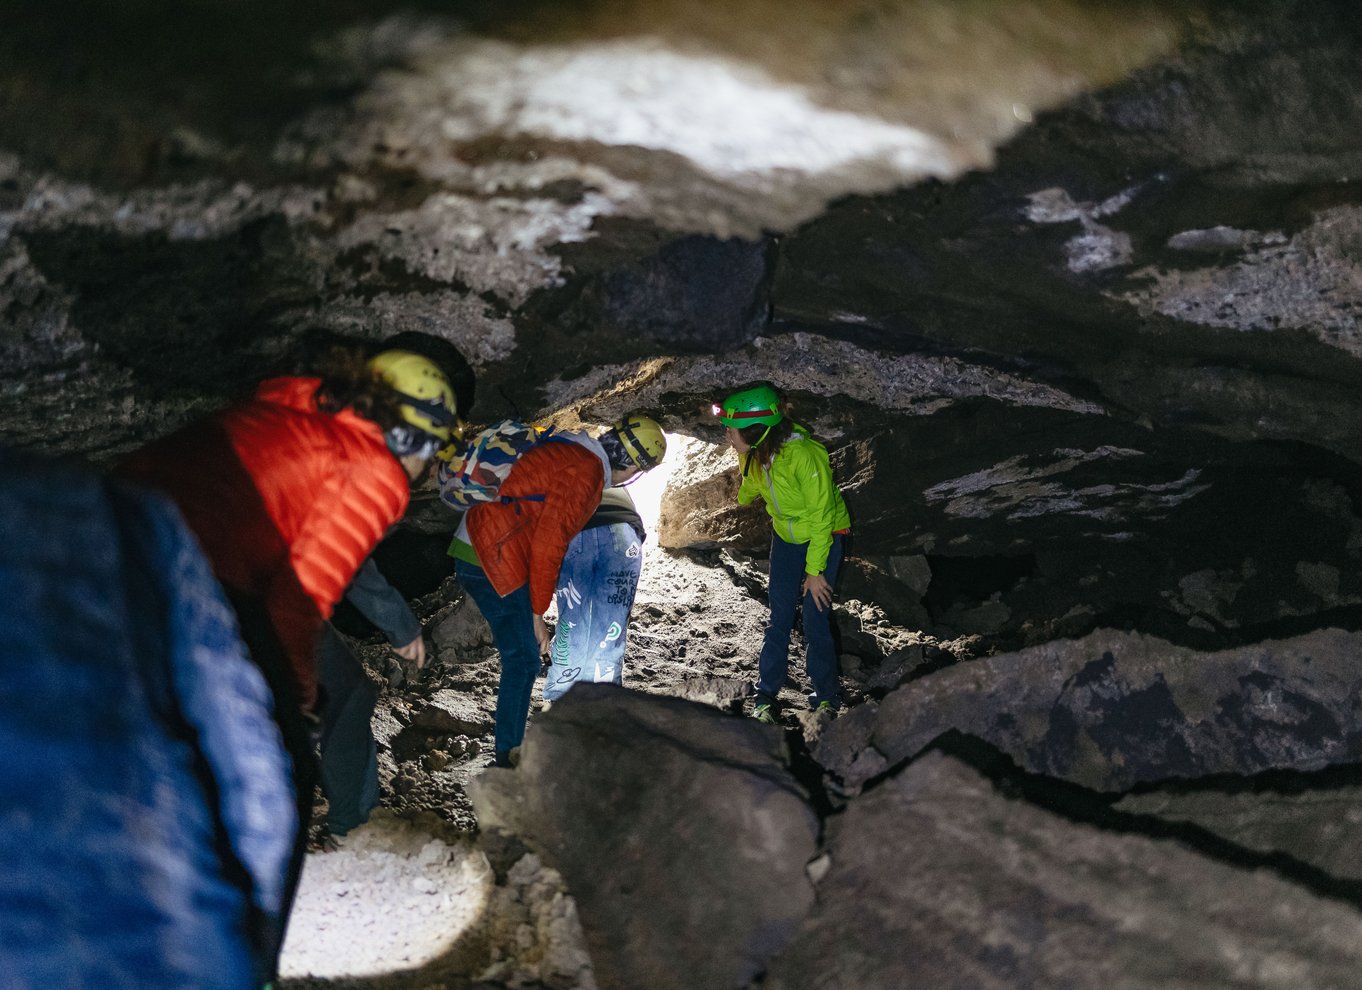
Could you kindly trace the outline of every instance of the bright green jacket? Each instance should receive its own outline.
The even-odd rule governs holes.
[[[759,496],[764,500],[776,534],[789,544],[808,544],[805,569],[807,574],[820,574],[825,570],[834,532],[850,528],[850,517],[841,493],[833,480],[827,450],[822,444],[796,431],[775,455],[769,469],[762,468],[755,457],[751,458],[738,492],[738,503],[746,506]]]

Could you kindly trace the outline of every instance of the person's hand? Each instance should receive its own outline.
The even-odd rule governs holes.
[[[554,629],[544,617],[536,616],[534,620],[535,633],[541,656],[548,656],[550,652]]]
[[[423,668],[426,660],[426,651],[423,636],[419,633],[411,642],[401,647],[392,647],[393,651],[404,660],[413,661],[418,669]]]
[[[816,607],[820,611],[825,611],[830,606],[833,595],[833,588],[822,574],[806,574],[803,584],[804,593],[811,596]]]

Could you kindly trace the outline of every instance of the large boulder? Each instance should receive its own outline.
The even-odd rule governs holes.
[[[1356,840],[1357,823],[1362,820],[1362,769],[1355,765],[1308,774],[1272,773],[1252,778],[1218,778],[1195,784],[1184,784],[1128,794],[1113,806],[1117,812],[1149,816],[1177,825],[1191,825],[1256,853],[1289,857],[1287,861],[1353,886],[1362,880],[1362,848]]]
[[[762,986],[768,990],[869,990],[911,988],[1001,990],[1022,987],[1063,987],[1073,990],[1220,987],[1339,987],[1355,985],[1362,954],[1362,916],[1354,909],[1269,874],[1220,863],[1176,843],[1109,831],[1065,819],[1023,801],[1007,798],[969,765],[935,750],[858,799],[829,824],[827,872],[818,884],[818,903],[791,945],[772,965]]]
[[[688,702],[639,694],[610,685],[579,684],[530,726],[517,770],[488,770],[469,787],[481,828],[488,833],[512,833],[561,873],[575,897],[601,988],[737,988],[746,986],[786,944],[814,901],[804,866],[814,855],[820,825],[804,791],[786,768],[783,737],[772,728]]]
[[[493,638],[489,624],[470,597],[465,597],[462,601],[447,611],[430,626],[430,636],[436,654],[441,660],[457,664],[467,662],[470,658],[480,656],[485,647],[493,646]]]

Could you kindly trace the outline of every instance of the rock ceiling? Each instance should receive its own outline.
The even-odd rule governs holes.
[[[1183,637],[1263,635],[1362,603],[1357,573],[1358,350],[1357,175],[1357,17],[1346,4],[1169,5],[1154,3],[751,3],[723,11],[680,1],[668,4],[528,4],[443,10],[351,3],[307,10],[207,5],[192,16],[152,1],[110,13],[84,2],[19,15],[0,70],[0,435],[8,443],[105,458],[236,392],[323,331],[371,338],[407,328],[434,331],[456,341],[480,375],[476,419],[511,411],[601,420],[634,403],[652,407],[673,431],[714,440],[697,407],[731,383],[766,377],[790,392],[838,450],[868,564],[858,591],[908,615],[930,590],[929,612],[949,630],[1027,642],[1110,623]],[[674,545],[755,544],[722,515],[677,523]],[[927,556],[933,590],[895,579],[896,559]]]

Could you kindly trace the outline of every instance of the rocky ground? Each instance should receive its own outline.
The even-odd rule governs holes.
[[[463,986],[481,971],[481,986],[594,986],[574,907],[560,877],[533,857],[489,866],[466,785],[489,767],[498,664],[485,624],[450,576],[414,602],[432,646],[430,663],[419,672],[398,660],[377,636],[347,638],[375,680],[384,685],[374,721],[380,754],[381,808],[371,823],[343,839],[337,850],[311,853],[285,959],[285,987],[397,988]],[[649,541],[629,634],[625,685],[637,691],[704,702],[737,718],[747,715],[764,620],[764,561],[740,558],[724,551],[666,551]],[[949,663],[969,653],[966,643],[941,644],[932,637],[893,624],[875,607],[848,599],[835,604],[848,702],[856,706],[926,662]],[[789,684],[782,693],[784,725],[798,737],[810,687],[802,669],[802,644],[795,636]],[[537,719],[542,704],[537,684],[530,721]]]
[[[384,807],[332,851],[311,854],[285,961],[285,987],[369,990],[481,990],[705,985],[857,988],[901,986],[905,957],[931,985],[1009,987],[1030,979],[1048,987],[1080,967],[1078,986],[1346,987],[1362,937],[1362,870],[1350,824],[1362,820],[1356,634],[1336,629],[1206,652],[1136,633],[1105,630],[1008,653],[986,636],[948,642],[890,622],[879,609],[848,599],[836,604],[848,709],[831,723],[808,712],[796,647],[780,731],[744,718],[763,617],[761,561],[721,550],[676,552],[649,547],[631,632],[624,694],[578,689],[546,711],[537,700],[517,770],[488,769],[497,662],[480,621],[450,578],[417,600],[434,650],[426,671],[405,671],[375,638],[352,639],[374,677],[386,681],[377,716]]]

